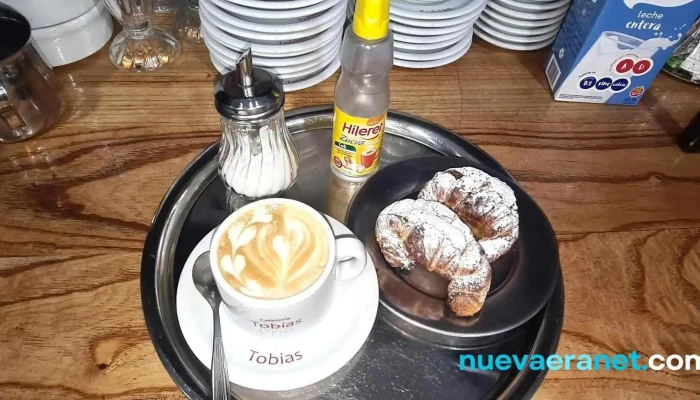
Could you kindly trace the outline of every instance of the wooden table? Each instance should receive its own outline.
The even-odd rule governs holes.
[[[203,46],[184,45],[182,57],[171,68],[156,74],[121,73],[109,63],[106,48],[86,60],[57,70],[68,94],[66,115],[52,131],[27,142],[0,147],[0,399],[154,399],[183,397],[156,356],[144,323],[139,294],[139,275],[142,245],[152,217],[166,190],[191,159],[220,136],[219,118],[213,106],[212,83],[217,75]],[[520,53],[500,50],[477,39],[466,57],[449,66],[428,70],[395,69],[391,74],[392,107],[438,123],[480,145],[509,169],[546,211],[558,235],[566,292],[565,322],[558,354],[598,353],[685,354],[700,353],[700,155],[682,154],[673,139],[700,108],[700,90],[661,74],[638,106],[626,107],[554,102],[542,71],[545,52]],[[646,398],[687,398],[700,396],[700,375],[696,372],[573,372],[550,372],[536,397],[543,399]],[[332,103],[336,76],[318,86],[288,95],[286,108]]]

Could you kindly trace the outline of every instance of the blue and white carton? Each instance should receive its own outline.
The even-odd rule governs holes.
[[[564,101],[632,105],[637,104],[678,44],[685,33],[700,14],[700,0],[574,0],[545,64],[546,76],[553,91],[555,100]]]

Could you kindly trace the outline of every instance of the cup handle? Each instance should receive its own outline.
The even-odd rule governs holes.
[[[350,235],[344,235],[335,237],[336,245],[336,280],[349,280],[356,277],[362,272],[366,265],[367,261],[367,254],[363,244],[357,237]]]

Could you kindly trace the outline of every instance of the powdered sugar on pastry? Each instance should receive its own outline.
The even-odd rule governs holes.
[[[376,237],[387,262],[394,267],[410,269],[419,265],[448,279],[459,279],[458,288],[468,287],[471,292],[449,293],[450,299],[456,296],[465,299],[456,302],[453,311],[462,316],[472,315],[480,309],[490,286],[490,265],[483,250],[472,234],[468,226],[464,224],[454,212],[439,202],[406,199],[392,204],[383,210],[378,217],[375,228]]]
[[[459,315],[473,315],[481,309],[488,291],[481,288],[485,287],[489,288],[491,280],[491,268],[484,268],[476,271],[473,275],[453,278],[448,286],[448,302],[452,310],[470,310],[470,314],[461,314],[455,311]]]
[[[471,229],[486,254],[487,258],[491,262],[506,253],[517,239],[518,233],[519,215],[515,195],[511,188],[503,182],[478,169],[470,167],[448,169],[438,173],[426,184],[419,195],[419,199],[439,202],[447,206],[457,214]]]

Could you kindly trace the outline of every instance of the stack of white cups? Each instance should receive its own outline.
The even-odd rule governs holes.
[[[32,28],[32,37],[43,54],[52,66],[58,66],[72,63],[87,57],[96,52],[108,42],[112,35],[113,25],[111,16],[101,0],[1,0],[27,18]]]

